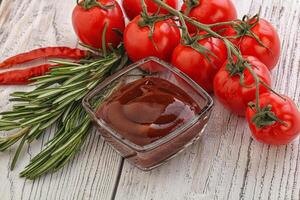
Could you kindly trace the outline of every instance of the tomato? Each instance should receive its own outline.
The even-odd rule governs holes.
[[[189,13],[188,16],[204,24],[214,24],[214,23],[230,21],[237,19],[237,12],[234,5],[231,0],[199,0],[199,2],[198,6],[192,8]],[[184,14],[185,13],[187,9],[187,5],[188,1],[194,1],[192,0],[188,0],[182,5],[181,10]],[[188,28],[191,33],[192,33],[196,32],[196,28],[192,25],[188,23],[187,24]],[[224,27],[217,27],[219,28],[214,30],[219,30],[223,28]]]
[[[159,21],[154,24],[153,43],[149,37],[150,29],[147,25],[143,27],[139,26],[139,20],[142,20],[141,16],[138,16],[128,24],[125,29],[124,34],[124,45],[128,55],[131,60],[135,62],[136,61],[142,59],[146,57],[153,56],[160,58],[166,61],[170,60],[173,50],[177,45],[180,41],[180,30],[176,26],[174,21],[170,19]]]
[[[231,39],[232,42],[238,46],[241,51],[242,55],[249,55],[253,56],[257,58],[265,64],[270,70],[274,68],[278,62],[280,55],[281,48],[280,45],[280,40],[277,32],[273,26],[267,21],[263,19],[259,19],[258,23],[250,29],[259,39],[263,45],[262,45],[253,37],[246,35],[240,37],[236,39]],[[237,36],[237,31],[231,27],[226,30],[223,34],[225,36]],[[253,19],[250,23],[253,23]]]
[[[240,77],[238,74],[231,76],[229,71],[226,68],[227,61],[223,66],[218,72],[215,76],[213,85],[214,87],[214,92],[217,99],[228,109],[234,113],[238,114],[240,116],[244,116],[247,107],[249,102],[255,99],[255,95],[256,91],[255,81],[252,75],[248,69],[246,69],[242,72],[244,76],[244,83],[242,86],[240,82]],[[270,86],[271,84],[271,76],[269,71],[267,67],[261,62],[257,58],[250,56],[245,56],[245,59],[251,64],[251,68],[257,75],[260,79]],[[269,90],[259,83],[260,94],[264,93]]]
[[[104,5],[109,5],[114,4],[114,7],[110,8],[106,10],[99,7],[93,7],[87,10],[82,7],[78,5],[74,8],[72,17],[73,27],[77,35],[82,42],[86,44],[95,48],[102,48],[102,35],[105,23],[109,23],[108,24],[106,35],[106,44],[111,43],[114,48],[122,41],[122,37],[113,30],[117,29],[123,33],[125,26],[125,22],[123,14],[121,9],[119,5],[116,1],[112,0],[99,0],[97,1]]]
[[[123,0],[122,4],[125,12],[128,18],[131,20],[135,18],[137,16],[142,12],[141,0]],[[158,9],[158,5],[151,0],[145,0],[145,4],[147,5],[147,11],[150,13],[156,13]],[[177,9],[178,5],[178,0],[164,0],[164,2],[175,9]],[[166,10],[161,8],[160,13],[161,14],[165,14],[170,13]]]
[[[215,75],[222,66],[225,61],[226,61],[227,57],[227,49],[225,45],[222,40],[215,38],[212,37],[208,38],[202,39],[197,42],[215,55],[215,57],[208,53],[207,52],[208,60],[205,55],[200,53],[196,50],[188,46],[183,46],[185,45],[179,44],[174,50],[172,57],[172,64],[191,78],[208,92],[213,92],[213,80]]]
[[[246,115],[247,120],[253,136],[255,138],[259,141],[267,144],[278,145],[287,144],[294,140],[300,133],[300,112],[295,104],[290,98],[286,96],[282,96],[285,100],[273,93],[266,93],[261,95],[260,95],[259,99],[260,103],[259,104],[261,108],[265,108],[269,105],[271,105],[270,111],[274,113],[276,117],[286,124],[284,124],[273,120],[267,117],[268,121],[270,120],[273,123],[270,125],[266,125],[259,127],[252,121],[253,117],[257,114],[256,108],[247,108]],[[266,115],[258,120],[265,120]]]

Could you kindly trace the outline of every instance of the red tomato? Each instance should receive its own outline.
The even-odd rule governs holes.
[[[240,116],[244,116],[247,107],[249,102],[255,99],[255,94],[256,90],[254,78],[248,69],[245,69],[243,73],[244,75],[244,85],[241,85],[240,80],[240,75],[235,75],[231,76],[229,71],[226,68],[227,61],[216,75],[214,79],[214,92],[217,99],[227,108],[231,111],[239,115]],[[271,86],[271,77],[270,73],[268,69],[264,64],[254,57],[250,56],[244,56],[252,66],[251,67],[258,77],[267,84]],[[269,90],[260,84],[259,86],[260,90],[260,94],[267,92]]]
[[[226,61],[227,57],[227,49],[225,45],[222,40],[216,38],[210,37],[212,38],[206,38],[198,41],[199,45],[200,44],[212,52],[216,57],[212,56],[211,54],[207,53],[209,60],[205,56],[189,46],[185,46],[181,44],[178,45],[173,52],[172,57],[172,64],[180,70],[186,74],[201,86],[208,92],[213,92],[213,80],[215,75],[222,66],[225,61]]]
[[[135,18],[137,16],[142,12],[141,0],[123,0],[122,4],[125,12],[128,18],[131,20]],[[151,0],[145,0],[145,4],[147,5],[147,11],[150,13],[156,13],[158,9],[158,5]],[[164,0],[164,2],[175,9],[177,9],[178,5],[178,0]],[[165,14],[170,13],[166,10],[161,8],[160,13],[161,14]]]
[[[72,17],[73,27],[77,35],[82,42],[86,44],[95,48],[102,48],[102,35],[105,24],[107,21],[108,25],[106,35],[106,44],[111,43],[115,48],[121,41],[123,38],[112,29],[117,29],[123,33],[125,26],[125,22],[123,14],[121,9],[119,5],[116,1],[112,0],[99,0],[97,1],[104,5],[109,5],[114,4],[115,6],[106,10],[99,7],[93,7],[87,10],[78,5],[74,8]]]
[[[153,40],[155,44],[150,40],[149,36],[150,30],[147,26],[141,28],[138,24],[139,20],[142,20],[141,16],[138,16],[128,24],[125,29],[124,34],[124,45],[126,50],[129,57],[132,61],[136,61],[150,56],[155,56],[164,60],[169,61],[171,57],[173,50],[177,45],[180,41],[180,32],[174,21],[170,19],[165,20],[156,22],[154,26]]]
[[[259,21],[251,30],[260,40],[264,46],[263,46],[254,38],[246,35],[236,39],[230,39],[233,43],[237,45],[241,51],[242,55],[249,55],[253,56],[257,58],[265,64],[270,70],[273,69],[278,62],[280,55],[281,48],[280,45],[280,40],[276,30],[269,22],[263,19],[259,19]],[[233,28],[229,28],[221,35],[230,36],[236,36],[237,32]]]
[[[214,23],[230,21],[237,19],[237,13],[234,5],[231,0],[199,0],[199,5],[191,9],[190,13],[188,15],[189,17],[194,19],[204,24],[214,24]],[[187,24],[188,28],[191,33],[192,33],[196,32],[196,28],[192,25],[188,23]],[[181,12],[185,12],[187,8],[186,3],[182,5]],[[219,27],[215,30],[219,30],[223,28],[224,27]],[[188,0],[185,2],[189,1],[191,0]]]
[[[300,113],[297,107],[293,101],[289,97],[283,96],[286,100],[284,100],[275,94],[273,93],[266,93],[259,96],[260,104],[261,109],[271,104],[271,112],[273,112],[277,118],[286,123],[286,125],[279,122],[275,122],[271,125],[266,125],[261,127],[257,127],[252,121],[253,117],[257,114],[256,109],[247,108],[246,115],[247,120],[253,136],[259,141],[268,144],[278,145],[287,144],[294,140],[298,136],[300,132]]]

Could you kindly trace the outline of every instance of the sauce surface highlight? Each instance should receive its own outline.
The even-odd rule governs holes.
[[[177,86],[164,79],[153,77],[147,77],[132,82],[122,86],[103,102],[97,111],[97,117],[101,118],[115,130],[125,138],[138,145],[147,145],[165,136],[181,126],[193,118],[200,110],[199,105],[185,92]]]

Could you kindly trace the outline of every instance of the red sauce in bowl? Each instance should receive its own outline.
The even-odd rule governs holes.
[[[102,119],[114,130],[125,138],[138,145],[147,145],[165,136],[189,121],[200,111],[200,107],[187,93],[177,86],[164,79],[153,77],[146,77],[124,85],[107,98],[97,110],[97,117]]]

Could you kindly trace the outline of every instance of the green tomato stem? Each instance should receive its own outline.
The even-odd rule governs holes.
[[[179,17],[180,19],[182,18],[199,29],[204,31],[210,34],[214,37],[218,38],[224,41],[228,51],[229,61],[232,62],[233,58],[231,54],[232,53],[236,56],[238,60],[243,61],[244,59],[239,51],[227,38],[222,36],[216,32],[211,29],[210,25],[206,25],[190,18],[182,13],[163,2],[164,1],[158,0],[152,0],[159,5],[163,8],[167,10],[172,14],[175,16]],[[259,105],[259,86],[260,80],[256,73],[255,73],[251,67],[246,64],[245,64],[247,69],[248,69],[253,76],[255,81],[256,89],[256,107],[257,111],[260,111],[261,109]],[[222,23],[218,23],[217,25],[233,24],[232,23],[234,22],[226,22]]]
[[[199,0],[188,0],[184,2],[186,6],[186,9],[184,13],[186,15],[188,15],[194,7],[196,7],[200,4]]]
[[[235,21],[231,22],[227,22],[219,23],[212,25],[206,25],[190,18],[177,10],[168,5],[161,0],[153,0],[153,3],[154,2],[171,13],[173,15],[179,17],[179,19],[184,19],[184,20],[198,28],[198,29],[206,32],[212,36],[221,39],[225,44],[227,48],[228,52],[228,59],[230,64],[234,64],[232,53],[237,58],[237,62],[243,64],[245,68],[249,70],[255,81],[256,91],[255,104],[256,112],[259,113],[263,111],[263,108],[260,107],[260,103],[259,96],[260,92],[259,85],[261,82],[260,78],[258,76],[251,67],[251,65],[245,60],[240,52],[232,42],[227,39],[227,38],[222,36],[218,33],[212,30],[211,28],[215,26],[224,25],[228,25],[228,24],[232,25]],[[279,119],[273,114],[270,114],[272,112],[268,112],[270,116],[276,121],[280,123],[284,123]],[[243,21],[247,20],[249,19],[244,17]],[[258,20],[258,16],[253,17]],[[255,35],[252,36],[257,39]],[[252,27],[251,25],[250,28]],[[266,87],[269,88],[271,87]]]
[[[219,26],[230,25],[235,25],[236,23],[236,21],[229,21],[225,22],[222,22],[206,25],[211,28]]]
[[[184,20],[193,25],[199,29],[204,31],[210,34],[214,37],[218,38],[224,41],[228,49],[228,51],[232,51],[233,54],[239,59],[243,60],[242,56],[232,43],[226,38],[222,36],[216,32],[212,30],[209,26],[192,19],[187,16],[183,14],[179,11],[173,8],[167,4],[160,0],[154,0],[152,1],[159,5],[163,8],[168,11],[175,16],[180,17],[182,17]]]
[[[106,40],[106,35],[108,26],[108,22],[105,22],[105,23],[102,34],[102,46],[103,56],[106,57],[107,55]]]
[[[147,6],[144,0],[141,0],[142,10],[146,15],[148,15]]]
[[[82,7],[83,9],[88,10],[94,7],[98,7],[102,9],[107,10],[113,8],[115,6],[113,2],[113,4],[105,5],[102,4],[96,0],[84,0],[80,2],[80,0],[76,0],[77,4],[78,5]]]
[[[251,67],[251,66],[246,65],[246,67],[249,71],[253,77],[255,81],[256,90],[255,101],[255,105],[257,112],[261,112],[259,97],[260,92],[259,88],[260,80],[256,73],[254,71]]]

